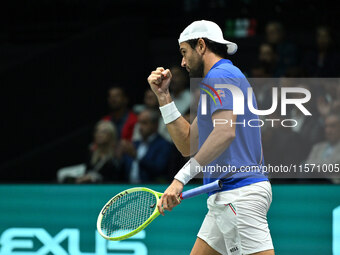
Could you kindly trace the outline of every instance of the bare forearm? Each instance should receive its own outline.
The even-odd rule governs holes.
[[[167,125],[167,129],[174,143],[183,156],[189,156],[190,154],[190,125],[181,115],[178,119],[168,124]]]
[[[159,105],[160,107],[170,103],[173,101],[170,95],[169,91],[166,91],[166,92],[162,94],[157,97],[158,99]]]

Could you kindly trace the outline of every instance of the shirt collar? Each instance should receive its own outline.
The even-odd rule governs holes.
[[[232,64],[232,62],[228,59],[222,59],[220,60],[214,64],[210,70],[211,70],[217,67],[222,64],[229,63],[227,64]]]

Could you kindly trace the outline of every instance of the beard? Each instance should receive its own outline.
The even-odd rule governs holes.
[[[196,63],[193,64],[191,68],[190,66],[189,77],[194,78],[203,78],[204,66],[203,61],[201,59],[197,59]]]

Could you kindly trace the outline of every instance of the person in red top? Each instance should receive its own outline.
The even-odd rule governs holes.
[[[131,141],[133,133],[134,127],[137,121],[137,116],[133,112],[128,109],[128,98],[123,88],[117,86],[109,88],[107,102],[108,100],[108,105],[111,111],[109,115],[103,117],[102,119],[110,121],[114,124],[118,132],[118,140],[126,140]]]

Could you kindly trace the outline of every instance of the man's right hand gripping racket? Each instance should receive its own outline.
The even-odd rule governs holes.
[[[108,240],[117,241],[126,239],[138,233],[150,224],[160,214],[156,205],[158,201],[163,194],[147,188],[140,187],[136,187],[121,192],[109,200],[102,209],[97,220],[97,229],[101,236]],[[218,180],[216,181],[181,193],[180,197],[182,200],[196,196],[205,193],[222,189],[222,182]]]

